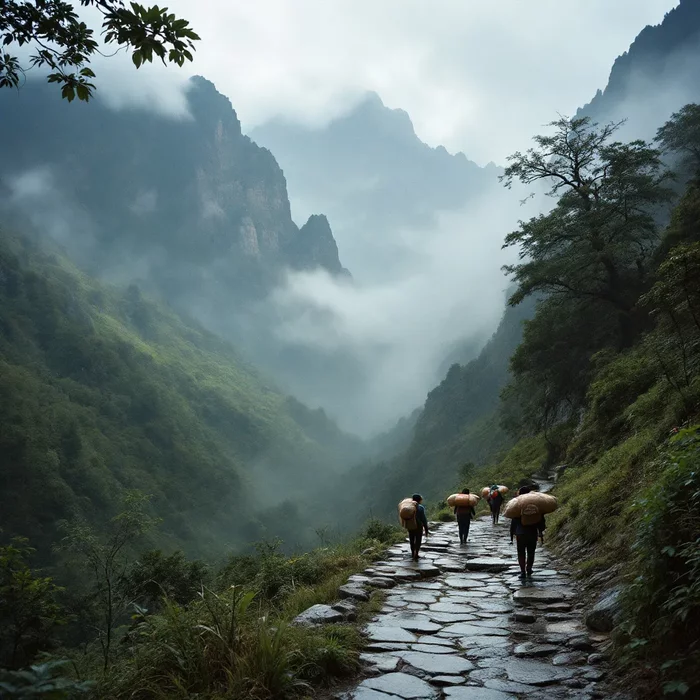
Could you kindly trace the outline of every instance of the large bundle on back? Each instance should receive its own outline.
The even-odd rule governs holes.
[[[399,517],[401,520],[401,524],[405,527],[408,522],[415,521],[418,510],[418,504],[411,498],[404,498],[399,505]]]
[[[475,494],[463,494],[452,494],[447,499],[447,504],[450,508],[459,507],[475,507],[479,501],[479,496]]]
[[[541,520],[542,516],[555,511],[558,505],[557,499],[549,494],[541,493],[537,491],[518,496],[510,501],[507,506],[504,515],[508,518],[521,518],[522,525],[531,525],[535,524]]]
[[[498,485],[496,490],[503,496],[509,491],[508,487],[504,485]],[[493,489],[490,487],[484,487],[482,490],[482,497],[487,498]]]

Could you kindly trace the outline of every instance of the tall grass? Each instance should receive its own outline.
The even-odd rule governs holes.
[[[304,628],[290,623],[296,615],[312,605],[337,600],[337,591],[350,574],[363,570],[390,544],[403,537],[397,527],[371,522],[360,538],[292,557],[282,556],[276,543],[261,543],[256,556],[232,558],[219,574],[217,590],[203,588],[195,601],[183,606],[165,599],[158,614],[138,613],[129,629],[123,631],[119,658],[107,674],[99,675],[89,655],[75,661],[82,676],[99,678],[94,697],[107,699],[154,700],[198,697],[204,700],[244,699],[267,700],[315,696],[315,689],[358,671],[362,638],[356,626],[345,623]],[[359,622],[363,621],[380,602],[373,600],[360,609]]]

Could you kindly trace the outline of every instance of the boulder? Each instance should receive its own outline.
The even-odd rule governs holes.
[[[340,587],[338,591],[341,598],[350,598],[356,600],[365,602],[369,600],[369,595],[365,589],[358,585],[347,584]]]
[[[603,594],[595,605],[588,612],[585,617],[585,623],[592,630],[600,632],[610,632],[615,627],[621,611],[621,605],[619,599],[620,593],[620,589],[611,589]]]
[[[318,604],[311,607],[294,618],[293,624],[298,625],[306,626],[329,623],[342,622],[345,616],[340,612],[327,605]]]

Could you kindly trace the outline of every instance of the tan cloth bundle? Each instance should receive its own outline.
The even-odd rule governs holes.
[[[475,494],[463,494],[453,494],[448,497],[446,502],[450,508],[459,507],[475,507],[479,501],[479,496]]]
[[[406,498],[401,501],[398,506],[399,517],[404,521],[408,521],[414,519],[416,515],[417,511],[417,505],[415,501],[411,498]]]
[[[503,485],[499,485],[498,490],[502,496],[506,494],[509,490],[507,486]],[[482,497],[487,498],[491,491],[490,487],[484,487],[482,490]]]
[[[555,511],[558,505],[557,499],[551,495],[535,491],[517,497],[510,500],[506,507],[504,514],[506,518],[521,518],[522,525],[532,525],[540,521],[543,515],[551,513]]]

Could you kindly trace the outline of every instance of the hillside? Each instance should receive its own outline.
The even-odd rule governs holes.
[[[79,516],[98,526],[114,515],[126,490],[135,489],[153,496],[152,511],[163,519],[162,544],[183,546],[190,553],[218,555],[227,548],[241,548],[263,537],[282,536],[290,547],[305,542],[321,518],[322,508],[301,514],[298,504],[302,494],[313,509],[330,480],[360,452],[360,442],[340,432],[322,411],[313,411],[283,394],[239,357],[229,344],[163,306],[152,303],[133,285],[124,290],[107,286],[83,274],[56,251],[44,252],[42,244],[3,229],[0,241],[0,416],[0,469],[3,474],[3,503],[0,527],[5,536],[28,536],[44,560],[59,537],[58,520]]]
[[[17,137],[0,142],[0,221],[23,231],[32,230],[59,243],[81,270],[109,282],[138,285],[144,292],[197,319],[210,330],[233,342],[246,357],[274,377],[285,390],[310,403],[332,408],[329,401],[319,401],[319,367],[326,367],[323,382],[354,371],[347,358],[328,357],[315,349],[291,347],[281,341],[278,329],[289,320],[279,306],[268,302],[269,295],[286,280],[289,271],[323,270],[350,283],[349,272],[343,267],[328,218],[314,213],[300,228],[292,219],[284,174],[272,154],[243,135],[238,117],[229,100],[203,77],[190,80],[186,93],[187,115],[164,115],[144,108],[114,110],[98,97],[87,106],[55,99],[52,87],[29,81],[18,93],[0,90],[0,107],[5,128]]]

